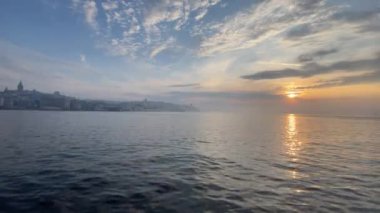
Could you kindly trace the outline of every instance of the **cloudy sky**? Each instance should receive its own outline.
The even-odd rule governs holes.
[[[140,100],[145,98],[183,103],[192,103],[204,109],[214,109],[261,108],[286,111],[305,112],[359,112],[377,116],[380,112],[380,1],[376,0],[179,0],[136,1],[130,0],[35,0],[31,1],[13,0],[1,0],[0,8],[0,89],[15,87],[19,80],[23,81],[26,88],[49,92],[58,91],[64,94],[81,98],[120,100]]]

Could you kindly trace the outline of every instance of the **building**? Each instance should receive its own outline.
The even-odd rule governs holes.
[[[71,106],[71,102],[73,98],[62,95],[58,92],[56,92],[53,94],[42,93],[35,90],[24,90],[24,86],[21,80],[17,86],[17,90],[10,90],[7,88],[2,92],[0,92],[0,109],[34,109],[57,110],[70,110]]]
[[[22,81],[20,81],[17,87],[17,91],[20,92],[24,91],[23,90],[23,86]]]
[[[3,108],[4,104],[4,98],[2,97],[0,97],[0,109]]]

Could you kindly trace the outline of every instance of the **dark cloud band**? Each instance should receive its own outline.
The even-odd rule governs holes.
[[[319,81],[318,83],[310,86],[299,87],[295,88],[300,90],[307,89],[311,89],[324,88],[342,86],[357,84],[364,83],[369,83],[380,82],[380,70],[372,72],[363,74],[356,76],[351,76],[338,78],[330,80]]]
[[[254,74],[241,76],[241,78],[245,79],[254,80],[277,79],[293,77],[306,78],[318,75],[331,73],[339,71],[349,72],[364,71],[370,71],[377,70],[380,66],[380,58],[378,55],[376,58],[359,60],[353,61],[342,61],[334,63],[330,65],[325,66],[314,63],[305,64],[301,69],[288,69],[290,68],[279,70],[267,70],[258,72]]]

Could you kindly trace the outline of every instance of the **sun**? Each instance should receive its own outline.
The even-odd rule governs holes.
[[[297,98],[299,94],[297,92],[293,91],[288,91],[286,94],[287,97],[291,99]]]
[[[301,91],[295,83],[291,82],[289,84],[283,88],[282,93],[286,98],[291,99],[295,99],[299,98],[304,95],[304,91]]]

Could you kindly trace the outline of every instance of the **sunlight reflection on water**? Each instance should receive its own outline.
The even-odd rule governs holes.
[[[299,139],[298,135],[297,122],[297,116],[294,114],[288,114],[286,119],[287,121],[285,127],[286,136],[285,141],[287,148],[286,152],[290,159],[290,162],[295,163],[299,162],[299,153],[303,144],[303,142]],[[300,178],[301,174],[296,170],[298,169],[293,169],[289,171],[293,179],[296,179]]]

